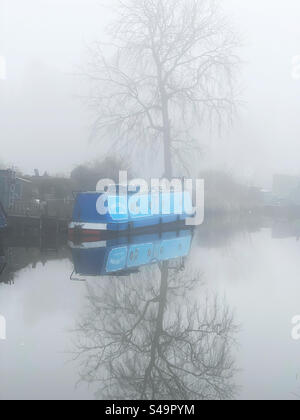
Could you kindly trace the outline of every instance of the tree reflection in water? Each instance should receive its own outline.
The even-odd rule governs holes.
[[[88,286],[88,306],[86,314],[78,325],[75,356],[80,360],[80,380],[98,386],[97,397],[103,399],[155,400],[160,399],[173,400],[231,399],[235,397],[237,390],[234,380],[236,369],[232,351],[236,329],[233,316],[228,307],[217,298],[195,298],[195,287],[201,280],[201,273],[193,273],[182,267],[172,268],[167,262],[157,266],[148,267],[139,274],[133,274],[126,278],[110,277]]]

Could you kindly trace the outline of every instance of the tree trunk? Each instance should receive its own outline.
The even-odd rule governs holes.
[[[168,262],[163,262],[161,270],[161,279],[158,310],[155,329],[150,353],[150,361],[148,366],[145,372],[144,381],[141,394],[141,398],[144,399],[146,398],[147,388],[148,382],[151,381],[151,375],[156,361],[157,355],[159,351],[160,339],[162,335],[163,331],[164,315],[166,307],[167,302],[168,282],[168,277],[169,267]]]
[[[157,66],[158,83],[161,99],[162,118],[163,132],[163,138],[164,160],[164,177],[171,179],[172,177],[172,165],[171,142],[171,127],[169,115],[169,102],[163,79],[163,73],[161,64],[158,59],[156,55],[154,55]]]
[[[172,177],[172,167],[171,144],[171,134],[169,114],[168,105],[168,101],[166,97],[165,92],[163,92],[162,95],[162,108],[163,122],[164,130],[163,134],[164,150],[164,167],[165,171],[164,176],[169,179],[173,178]]]

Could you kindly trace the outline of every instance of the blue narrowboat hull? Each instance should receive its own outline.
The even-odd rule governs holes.
[[[69,232],[71,235],[77,232],[85,235],[90,234],[94,235],[102,231],[117,232],[122,232],[147,227],[154,227],[161,224],[168,224],[183,221],[194,215],[192,205],[192,200],[188,192],[170,193],[159,193],[155,196],[149,194],[141,195],[139,200],[142,204],[138,211],[135,209],[131,211],[131,205],[130,196],[119,195],[117,196],[107,195],[104,193],[92,192],[94,193],[78,193],[76,197],[73,213],[72,221],[69,226]],[[102,205],[101,211],[103,209],[105,201],[106,214],[99,211],[99,207]],[[153,211],[152,203],[155,199],[156,210]],[[168,207],[168,211],[164,210]]]

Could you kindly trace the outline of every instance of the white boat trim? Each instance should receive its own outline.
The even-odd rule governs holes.
[[[76,245],[78,244],[75,244],[71,241],[69,241],[68,244],[70,248],[75,249],[89,249],[104,248],[107,246],[107,242],[106,241],[92,242],[86,242]]]
[[[80,228],[83,230],[89,230],[98,231],[96,230],[102,231],[106,231],[108,226],[107,224],[99,223],[85,223],[75,222],[71,222],[69,225],[69,229],[73,229]]]

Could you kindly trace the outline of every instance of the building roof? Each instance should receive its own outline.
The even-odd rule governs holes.
[[[16,177],[17,180],[22,182],[32,184],[32,181],[24,178]]]

